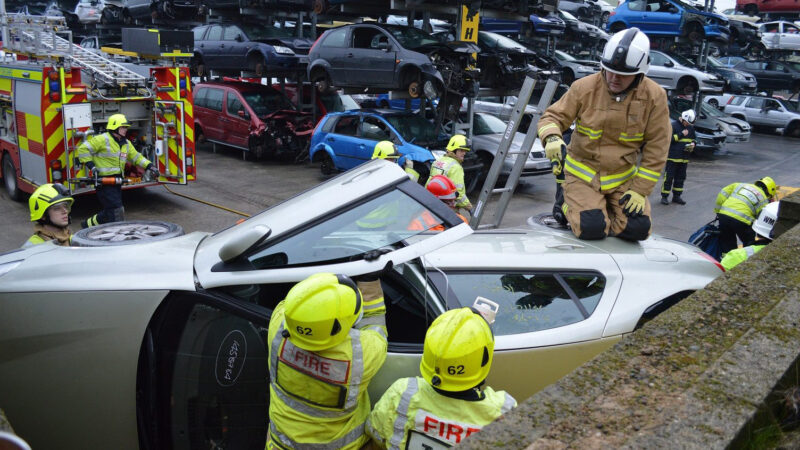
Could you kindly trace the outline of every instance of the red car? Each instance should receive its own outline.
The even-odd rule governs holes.
[[[311,114],[297,111],[286,96],[272,87],[253,82],[224,80],[200,83],[194,87],[194,113],[196,141],[201,142],[205,140],[241,149],[252,153],[256,159],[268,156],[295,156],[306,148],[314,125]]]
[[[800,13],[800,3],[796,0],[736,0],[736,10],[754,16],[761,12],[791,12]]]

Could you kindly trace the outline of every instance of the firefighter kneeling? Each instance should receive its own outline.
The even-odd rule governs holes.
[[[493,334],[487,321],[477,312],[470,308],[461,308],[447,311],[435,319],[426,333],[420,370],[422,377],[403,378],[395,381],[376,404],[367,423],[367,431],[379,447],[396,449],[449,447],[461,443],[466,437],[477,432],[515,407],[517,403],[510,395],[503,391],[495,391],[489,387],[480,389],[490,370],[493,358],[494,344]]]
[[[271,316],[268,331],[270,388],[269,427],[266,449],[285,449],[321,446],[328,448],[358,449],[370,440],[363,430],[371,407],[367,387],[386,359],[387,345],[384,301],[379,279],[375,274],[361,276],[358,286],[347,276],[322,273],[313,275],[295,285],[288,293],[285,300],[279,303]],[[385,270],[391,270],[391,263],[387,263]]]
[[[563,97],[547,109],[538,123],[538,133],[545,146],[546,155],[555,164],[554,173],[566,172],[564,188],[565,202],[562,208],[574,234],[581,239],[601,239],[609,235],[629,240],[645,240],[651,231],[650,207],[647,197],[654,188],[666,161],[671,130],[666,94],[663,88],[647,77],[650,44],[647,36],[634,27],[614,34],[605,46],[601,61],[602,72],[578,79]],[[563,143],[562,134],[575,121],[575,129],[568,147]],[[566,149],[566,158],[561,156]]]
[[[156,167],[136,150],[126,137],[127,131],[130,126],[124,114],[113,114],[108,120],[106,133],[90,137],[79,146],[77,152],[79,160],[87,168],[90,175],[95,175],[99,177],[116,176],[124,177],[125,163],[129,162],[148,171],[153,179],[157,179],[160,175]],[[81,222],[82,229],[100,224],[124,220],[124,208],[122,202],[122,185],[100,185],[96,187],[98,199],[103,208],[99,213]]]

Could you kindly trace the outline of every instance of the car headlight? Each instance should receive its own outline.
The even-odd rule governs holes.
[[[745,76],[739,73],[734,73],[734,79],[739,80],[744,80],[746,79]]]
[[[276,53],[280,54],[289,55],[293,55],[295,54],[293,50],[287,47],[281,46],[274,46]]]
[[[592,67],[580,65],[576,68],[578,72],[585,72],[589,73],[594,72],[594,69]]]
[[[434,98],[438,97],[438,93],[435,87],[433,82],[430,80],[426,80],[423,84],[423,92],[425,96],[429,99],[434,99]]]

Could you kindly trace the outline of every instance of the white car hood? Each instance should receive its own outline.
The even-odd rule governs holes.
[[[0,277],[0,292],[84,291],[91,290],[117,291],[132,288],[143,290],[195,290],[193,274],[193,261],[196,248],[207,233],[195,232],[182,236],[158,241],[107,247],[60,247],[48,242],[26,249],[0,255],[0,274],[6,268],[15,266]]]

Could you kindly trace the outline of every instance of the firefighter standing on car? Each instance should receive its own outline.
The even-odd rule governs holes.
[[[737,236],[745,246],[749,244],[756,238],[751,226],[762,210],[772,199],[777,191],[777,186],[773,179],[767,176],[757,181],[753,184],[745,183],[732,183],[722,189],[717,197],[714,211],[719,222],[719,242],[722,255],[737,247]]]
[[[761,250],[767,245],[771,243],[774,237],[772,231],[778,219],[779,207],[779,202],[772,202],[763,208],[757,220],[752,223],[752,228],[756,236],[754,242],[750,245],[732,250],[725,255],[720,262],[726,271],[731,269]]]
[[[108,120],[105,133],[89,137],[78,148],[77,154],[80,162],[85,165],[90,175],[95,175],[99,177],[123,177],[126,161],[145,169],[153,179],[157,179],[160,175],[155,165],[135,150],[134,145],[125,137],[130,126],[124,114],[113,114]],[[103,209],[92,217],[81,222],[82,229],[100,224],[124,220],[124,210],[122,202],[121,183],[110,185],[96,185],[97,195]]]
[[[34,234],[23,244],[23,248],[43,243],[52,240],[56,245],[69,246],[72,238],[72,234],[69,227],[70,221],[70,211],[74,200],[70,195],[67,188],[59,184],[44,184],[36,189],[29,199],[30,219],[34,224]]]
[[[416,448],[438,448],[449,447],[460,443],[469,435],[479,432],[482,428],[508,412],[517,405],[514,398],[504,391],[495,391],[489,387],[481,388],[491,368],[494,348],[493,335],[487,320],[472,308],[466,307],[447,311],[435,319],[426,333],[420,370],[422,377],[401,378],[393,383],[376,404],[367,423],[367,431],[379,448],[399,449]]]
[[[430,172],[428,182],[437,175],[445,175],[455,184],[458,194],[458,198],[456,204],[457,208],[464,209],[468,211],[472,211],[472,205],[466,194],[464,176],[464,170],[462,166],[463,161],[466,154],[470,149],[469,143],[466,137],[460,134],[456,134],[451,137],[447,145],[445,156],[433,162]]]
[[[268,334],[270,387],[269,428],[266,449],[285,449],[311,447],[358,449],[370,440],[363,429],[371,408],[367,387],[384,362],[387,351],[387,335],[385,323],[385,307],[380,282],[376,274],[362,276],[357,286],[348,276],[320,272],[296,284],[276,307],[270,319]],[[389,262],[384,270],[392,268]]]
[[[385,159],[397,162],[399,165],[399,159],[404,157],[398,150],[395,144],[391,141],[379,141],[375,147],[371,159]],[[406,156],[402,165],[404,170],[411,180],[417,182],[420,176],[418,172],[414,168],[413,161]]]
[[[663,184],[661,190],[661,204],[668,205],[670,192],[672,192],[672,202],[681,205],[687,204],[682,198],[690,153],[694,150],[696,134],[693,125],[697,115],[694,110],[690,109],[682,112],[680,118],[672,121],[672,138],[666,165]]]
[[[574,234],[581,239],[601,239],[609,235],[631,240],[647,239],[651,229],[650,207],[647,197],[654,189],[667,158],[670,134],[670,126],[666,94],[660,86],[645,76],[649,66],[649,38],[635,27],[614,34],[604,48],[601,63],[603,71],[577,80],[563,97],[547,109],[538,123],[538,134],[544,143],[547,156],[554,164],[554,173],[566,172],[564,186],[564,212]],[[574,121],[576,127],[565,156],[562,160],[563,133]]]

